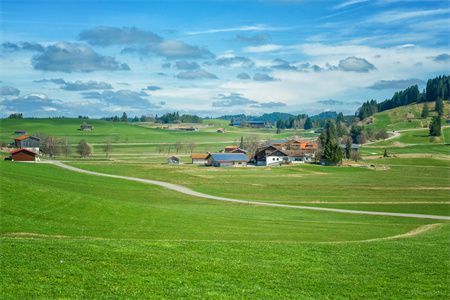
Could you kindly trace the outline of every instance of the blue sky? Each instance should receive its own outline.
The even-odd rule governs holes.
[[[309,0],[199,1],[16,1],[1,0],[0,108],[2,116],[19,111],[28,116],[74,116],[81,114],[96,117],[109,116],[127,111],[129,115],[153,114],[176,110],[208,116],[239,113],[256,114],[275,111],[312,114],[327,110],[334,110],[352,114],[361,102],[371,99],[384,100],[398,90],[417,83],[422,90],[427,79],[440,74],[447,74],[450,66],[449,33],[450,6],[448,1],[376,0],[313,1]]]

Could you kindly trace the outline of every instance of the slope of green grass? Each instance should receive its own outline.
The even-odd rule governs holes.
[[[441,165],[429,168],[427,160],[416,160],[416,165],[399,165],[395,164],[387,168],[381,166],[377,171],[365,168],[347,167],[326,167],[314,165],[299,165],[295,166],[267,168],[263,167],[243,168],[224,168],[202,167],[189,165],[173,166],[158,164],[128,163],[94,163],[72,162],[71,164],[85,169],[108,173],[166,181],[187,186],[195,190],[211,194],[234,198],[299,205],[310,202],[346,202],[340,205],[343,209],[359,202],[372,202],[381,206],[377,208],[372,206],[370,210],[383,210],[383,203],[394,202],[425,202],[421,205],[411,206],[411,211],[418,213],[449,214],[448,205],[425,203],[429,202],[447,202],[449,193],[448,186],[448,176],[450,168],[448,161],[441,160]],[[391,206],[391,209],[399,208],[400,213],[403,206]],[[360,209],[366,209],[368,204],[361,204]]]
[[[0,218],[0,264],[2,272],[0,290],[1,298],[145,298],[149,297],[182,298],[448,298],[450,294],[446,279],[449,264],[447,250],[449,245],[450,227],[447,223],[431,231],[414,237],[386,241],[329,243],[335,241],[353,241],[398,235],[431,221],[403,218],[364,216],[230,204],[198,199],[149,185],[76,173],[48,165],[0,162],[1,205]]]
[[[277,138],[283,138],[298,134],[308,137],[315,135],[301,130],[287,130],[280,134],[276,135],[276,129],[272,128],[255,129],[249,128],[243,128],[227,126],[225,133],[217,133],[216,130],[224,125],[222,121],[205,120],[205,124],[199,124],[200,129],[196,132],[189,132],[177,130],[171,130],[154,127],[150,128],[131,123],[111,122],[100,120],[86,120],[90,124],[94,126],[94,131],[79,131],[79,127],[85,120],[73,119],[0,119],[0,141],[11,142],[14,136],[14,131],[19,129],[28,131],[31,134],[42,133],[68,139],[70,143],[78,143],[81,138],[91,143],[103,143],[108,140],[114,143],[173,143],[177,142],[192,143],[190,142],[201,143],[229,142],[239,141],[241,136],[249,136],[256,135],[263,139],[269,138],[273,136]],[[212,127],[205,126],[210,122]]]

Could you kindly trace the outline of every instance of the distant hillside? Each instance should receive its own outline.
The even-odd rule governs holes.
[[[439,99],[448,100],[450,93],[450,76],[446,76],[444,75],[428,80],[426,88],[423,93],[420,92],[417,85],[414,85],[404,90],[396,92],[391,99],[387,99],[381,102],[374,100],[367,101],[357,110],[356,115],[362,120],[375,114],[376,113],[411,104],[435,101]]]
[[[322,112],[316,115],[309,117],[313,120],[333,119],[337,119],[336,118],[338,114],[338,113],[334,111],[328,111],[326,112]]]
[[[295,118],[298,116],[293,114],[280,112],[273,112],[271,113],[266,113],[260,116],[254,116],[242,114],[232,115],[225,115],[218,118],[219,119],[239,121],[263,121],[268,122],[274,124],[280,121],[287,121]],[[337,112],[332,112],[328,111],[326,112],[322,112],[318,114],[311,117],[312,120],[334,119],[338,116]]]

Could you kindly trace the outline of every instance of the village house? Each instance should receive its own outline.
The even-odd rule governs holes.
[[[40,141],[40,139],[36,137],[27,135],[26,134],[18,137],[14,139],[14,147],[19,148],[24,148],[32,151],[36,153],[39,153]]]
[[[191,156],[192,164],[205,165],[208,163],[207,157],[209,156],[209,153],[198,153],[196,154],[191,154]]]
[[[218,128],[216,132],[219,133],[225,133],[225,130],[223,128],[219,128],[219,130]]]
[[[90,131],[94,130],[94,126],[89,124],[83,123],[85,124],[80,125],[80,130],[83,131]]]
[[[208,155],[207,159],[208,161],[207,165],[217,167],[222,167],[231,166],[235,167],[242,166],[246,166],[248,161],[248,159],[246,155],[241,153],[213,153]]]
[[[265,146],[257,150],[254,157],[254,162],[260,166],[277,165],[284,163],[299,163],[312,162],[315,158],[318,151],[318,145],[316,142],[300,140],[301,139],[291,139],[289,140],[275,140],[270,142],[268,146]]]
[[[11,152],[11,160],[14,161],[36,161],[37,159],[37,153],[34,152],[30,150],[23,148],[19,149],[18,149]]]

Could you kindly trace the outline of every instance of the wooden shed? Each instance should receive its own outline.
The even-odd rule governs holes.
[[[30,150],[22,148],[11,152],[11,159],[14,161],[36,161],[36,156],[38,155],[34,152]]]

